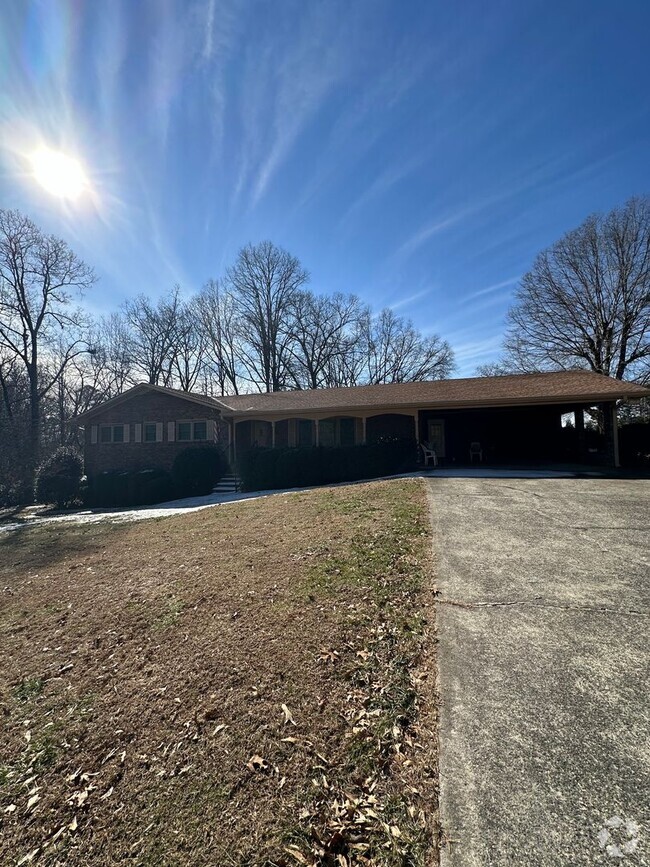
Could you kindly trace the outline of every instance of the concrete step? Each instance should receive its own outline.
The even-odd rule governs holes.
[[[233,493],[240,490],[241,484],[239,477],[233,474],[229,474],[222,477],[218,484],[213,489],[213,493]]]

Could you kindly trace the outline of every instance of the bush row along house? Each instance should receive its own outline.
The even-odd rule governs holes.
[[[234,464],[243,451],[251,448],[343,446],[377,442],[387,439],[407,439],[430,443],[443,466],[468,464],[471,443],[480,444],[480,458],[484,463],[534,465],[562,460],[580,462],[592,459],[617,467],[618,463],[616,403],[650,396],[647,388],[586,371],[544,373],[240,395],[213,398],[142,383],[76,418],[76,422],[84,429],[85,472],[90,476],[107,471],[170,468],[177,453],[185,448],[212,443],[223,449]],[[605,444],[599,455],[590,454],[585,433],[585,410],[596,407],[602,412]],[[569,413],[573,414],[575,433],[568,450],[560,420]]]

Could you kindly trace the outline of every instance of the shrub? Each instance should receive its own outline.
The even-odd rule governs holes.
[[[83,467],[81,458],[76,452],[61,447],[39,467],[36,477],[35,490],[35,500],[40,503],[53,503],[60,507],[68,506],[79,499]]]
[[[86,504],[98,507],[150,505],[174,499],[175,494],[174,486],[169,472],[158,469],[145,469],[145,470],[126,472],[104,472],[89,479],[86,492]]]
[[[208,495],[226,471],[227,464],[222,452],[215,446],[204,446],[202,447],[189,447],[178,454],[175,459],[172,468],[172,476],[178,497]]]
[[[244,491],[312,486],[377,477],[410,470],[416,465],[417,449],[415,441],[407,440],[394,440],[374,444],[343,447],[314,447],[274,449],[254,448],[241,455],[238,461],[238,470]]]
[[[626,466],[650,466],[650,422],[634,422],[627,424],[621,425],[619,429],[619,450],[621,463]]]

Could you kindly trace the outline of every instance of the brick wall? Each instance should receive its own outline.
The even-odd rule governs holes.
[[[117,406],[98,413],[85,424],[84,439],[84,451],[85,473],[90,476],[106,471],[119,470],[134,470],[156,468],[170,470],[176,455],[183,449],[206,445],[206,441],[188,442],[169,441],[168,423],[185,420],[208,421],[208,443],[214,442],[227,452],[228,442],[228,423],[220,417],[220,411],[170,395],[150,393],[134,397]],[[103,443],[99,442],[101,425],[128,424],[128,443]],[[142,425],[142,439],[144,439],[144,423],[162,423],[162,442],[135,442],[136,425]],[[97,443],[91,442],[93,425],[97,427]]]

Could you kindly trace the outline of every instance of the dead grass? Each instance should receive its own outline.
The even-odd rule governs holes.
[[[428,527],[422,482],[403,480],[314,491],[133,524],[50,525],[21,529],[0,538],[0,713],[0,859],[2,863],[66,864],[213,865],[421,865],[434,862],[436,838],[436,742]]]

